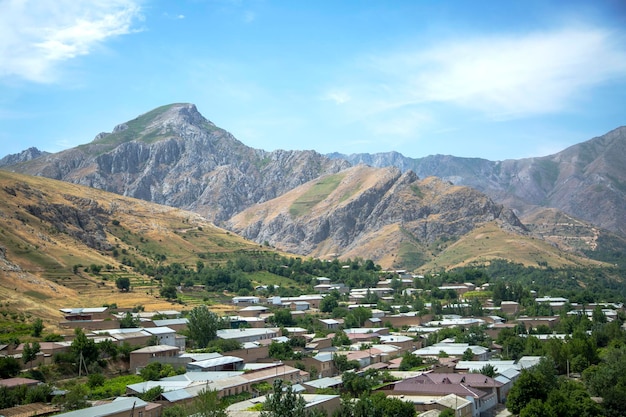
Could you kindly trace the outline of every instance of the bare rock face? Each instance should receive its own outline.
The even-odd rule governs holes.
[[[525,234],[525,228],[513,212],[494,202],[479,191],[466,187],[457,186],[433,177],[421,181],[411,170],[403,174],[396,168],[375,169],[361,165],[324,178],[314,180],[276,199],[248,209],[229,220],[226,226],[252,240],[268,243],[295,253],[328,256],[332,253],[340,254],[357,247],[366,247],[382,229],[393,228],[391,235],[404,235],[423,245],[427,245],[441,238],[458,237],[485,223],[497,221],[509,230]],[[398,250],[396,246],[382,247],[378,244],[377,255],[369,255],[376,260]],[[334,184],[332,189],[325,188],[326,194],[321,196],[321,183]]]
[[[91,143],[39,159],[36,163],[12,168],[17,171],[72,182],[158,203],[195,211],[218,223],[251,205],[271,199],[305,182],[324,174],[336,172],[349,166],[345,161],[331,160],[313,151],[283,151],[267,152],[247,147],[223,130],[204,118],[192,104],[175,104],[159,108],[115,127],[112,133],[100,133]]]
[[[436,176],[455,184],[469,186],[485,193],[498,202],[514,209],[521,217],[541,207],[555,208],[600,227],[626,236],[626,182],[626,127],[620,127],[604,135],[566,149],[556,154],[543,157],[500,161],[492,161],[476,158],[462,158],[445,155],[438,155],[417,159],[408,158],[394,152],[375,154],[356,154],[352,155],[332,154],[328,157],[348,160],[352,163],[364,162],[375,167],[395,166],[404,171],[411,170],[421,177]]]
[[[9,166],[33,160],[42,156],[48,155],[50,153],[41,151],[38,148],[32,147],[16,154],[7,155],[0,159],[0,167]]]

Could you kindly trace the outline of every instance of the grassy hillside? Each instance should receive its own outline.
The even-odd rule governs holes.
[[[525,236],[504,231],[494,221],[474,230],[456,241],[440,242],[430,247],[436,257],[419,269],[427,272],[476,265],[484,265],[495,259],[504,259],[527,266],[541,267],[549,265],[554,268],[581,266],[585,267],[600,266],[602,263],[560,250],[551,242],[531,236]]]
[[[51,320],[59,317],[58,308],[65,307],[90,306],[115,303],[120,307],[133,307],[141,304],[148,310],[172,308],[171,303],[159,297],[159,281],[150,276],[138,272],[139,267],[156,269],[177,264],[182,270],[196,268],[198,262],[214,266],[223,265],[240,254],[261,254],[272,250],[247,241],[208,222],[196,214],[150,203],[64,182],[0,171],[0,299],[7,310],[34,314],[45,319]],[[226,299],[223,295],[190,290],[181,298],[190,305],[202,302],[209,302],[217,305]],[[128,292],[120,292],[114,282],[119,278],[129,278],[132,290]],[[262,281],[264,277],[249,276],[253,282]],[[281,278],[282,285],[295,284]]]

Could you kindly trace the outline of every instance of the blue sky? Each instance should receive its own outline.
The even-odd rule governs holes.
[[[412,157],[441,154],[501,160],[551,154],[626,124],[626,4],[622,1],[395,1],[91,0],[0,0],[0,157],[33,146],[52,152],[92,141],[97,134],[159,106],[176,102],[193,102],[204,116],[249,146],[264,149],[314,149],[322,153],[337,151],[344,153],[397,151]]]

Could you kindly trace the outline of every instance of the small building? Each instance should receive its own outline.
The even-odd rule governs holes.
[[[319,319],[319,321],[322,325],[325,330],[335,330],[339,328],[340,324],[341,323],[337,320],[333,319]]]
[[[246,305],[259,304],[260,302],[260,297],[254,296],[237,296],[232,298],[232,303],[236,305]]]
[[[150,363],[158,360],[158,358],[170,358],[177,357],[180,352],[179,348],[175,346],[161,345],[157,345],[155,346],[149,346],[135,350],[130,353],[130,370],[135,371],[140,368],[144,367]]]
[[[217,337],[227,340],[234,340],[240,343],[251,342],[268,339],[272,339],[280,336],[280,330],[275,328],[241,328],[239,329],[221,329],[217,331]]]
[[[244,362],[242,358],[231,356],[221,356],[219,357],[188,363],[186,367],[187,371],[193,372],[224,371],[235,371],[243,369],[244,365]]]

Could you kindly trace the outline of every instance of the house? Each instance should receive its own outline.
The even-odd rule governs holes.
[[[514,315],[518,313],[519,311],[519,303],[512,301],[502,301],[500,307],[501,311],[504,313],[508,315]]]
[[[421,341],[415,341],[412,337],[401,335],[391,334],[393,335],[381,335],[379,339],[381,344],[386,345],[390,345],[397,346],[400,350],[400,352],[413,351],[421,346]]]
[[[462,358],[467,350],[470,349],[474,355],[474,360],[487,360],[489,356],[489,350],[483,347],[475,345],[471,345],[464,343],[454,343],[440,342],[427,347],[420,348],[413,352],[414,355],[431,358],[437,358],[443,355],[455,358]]]
[[[238,311],[238,315],[245,317],[259,317],[263,314],[267,313],[269,309],[268,308],[264,306],[254,305],[250,305]]]
[[[325,330],[334,330],[338,329],[341,323],[337,320],[333,319],[319,319],[319,321],[322,325]]]
[[[304,362],[307,368],[308,369],[313,368],[316,370],[318,377],[331,377],[337,375],[337,370],[333,362],[333,352],[321,352],[311,358],[307,357],[304,358]]]
[[[173,318],[171,319],[152,320],[154,327],[167,327],[177,332],[183,330],[187,329],[189,321],[187,318]]]
[[[297,297],[272,297],[271,302],[274,306],[275,305],[291,306],[291,303],[296,302],[305,302],[309,304],[309,308],[315,309],[319,309],[320,303],[324,296],[320,294],[312,294],[310,295],[301,295]]]
[[[498,385],[495,380],[489,378],[486,383],[484,375],[474,374],[479,378],[464,378],[468,375],[455,374],[425,373],[420,375],[402,380],[384,387],[380,389],[388,395],[398,396],[402,395],[407,396],[424,396],[437,397],[441,398],[451,394],[464,398],[472,403],[472,416],[477,417],[481,415],[490,415],[497,404],[497,395],[493,386]],[[471,386],[472,383],[477,386]]]
[[[259,304],[260,302],[260,297],[254,296],[237,296],[232,298],[232,303],[236,305],[244,305]]]
[[[194,372],[203,371],[201,372],[214,371],[234,371],[243,369],[244,365],[244,362],[242,358],[231,356],[221,356],[212,358],[188,363],[186,367],[187,371]]]
[[[268,339],[272,339],[280,336],[280,330],[275,328],[241,328],[239,329],[221,329],[217,331],[217,337],[226,340],[234,340],[240,343],[253,342]]]
[[[288,305],[291,310],[298,311],[305,311],[310,309],[311,308],[311,304],[309,302],[305,301],[290,301]]]
[[[93,307],[91,308],[63,308],[59,310],[64,314],[65,320],[70,321],[83,321],[104,320],[112,317],[108,307]]]
[[[532,317],[524,316],[519,318],[515,321],[524,325],[527,329],[530,328],[536,329],[539,326],[546,326],[552,329],[560,320],[560,316],[540,316]]]
[[[0,387],[10,388],[9,389],[21,387],[32,387],[41,384],[40,381],[28,378],[16,377],[11,378],[0,379]]]
[[[147,365],[151,362],[158,361],[156,358],[170,358],[177,357],[180,352],[179,348],[175,346],[161,345],[154,346],[149,346],[135,350],[130,353],[130,370],[134,371]]]
[[[342,385],[342,377],[340,374],[339,376],[329,377],[325,377],[305,382],[303,385],[308,393],[315,393],[319,389],[339,389]]]
[[[152,328],[145,328],[143,329],[151,335],[151,336],[156,338],[158,344],[161,345],[177,346],[176,332],[172,329],[167,327],[156,327]],[[183,351],[185,347],[183,338],[183,345],[178,347]]]

